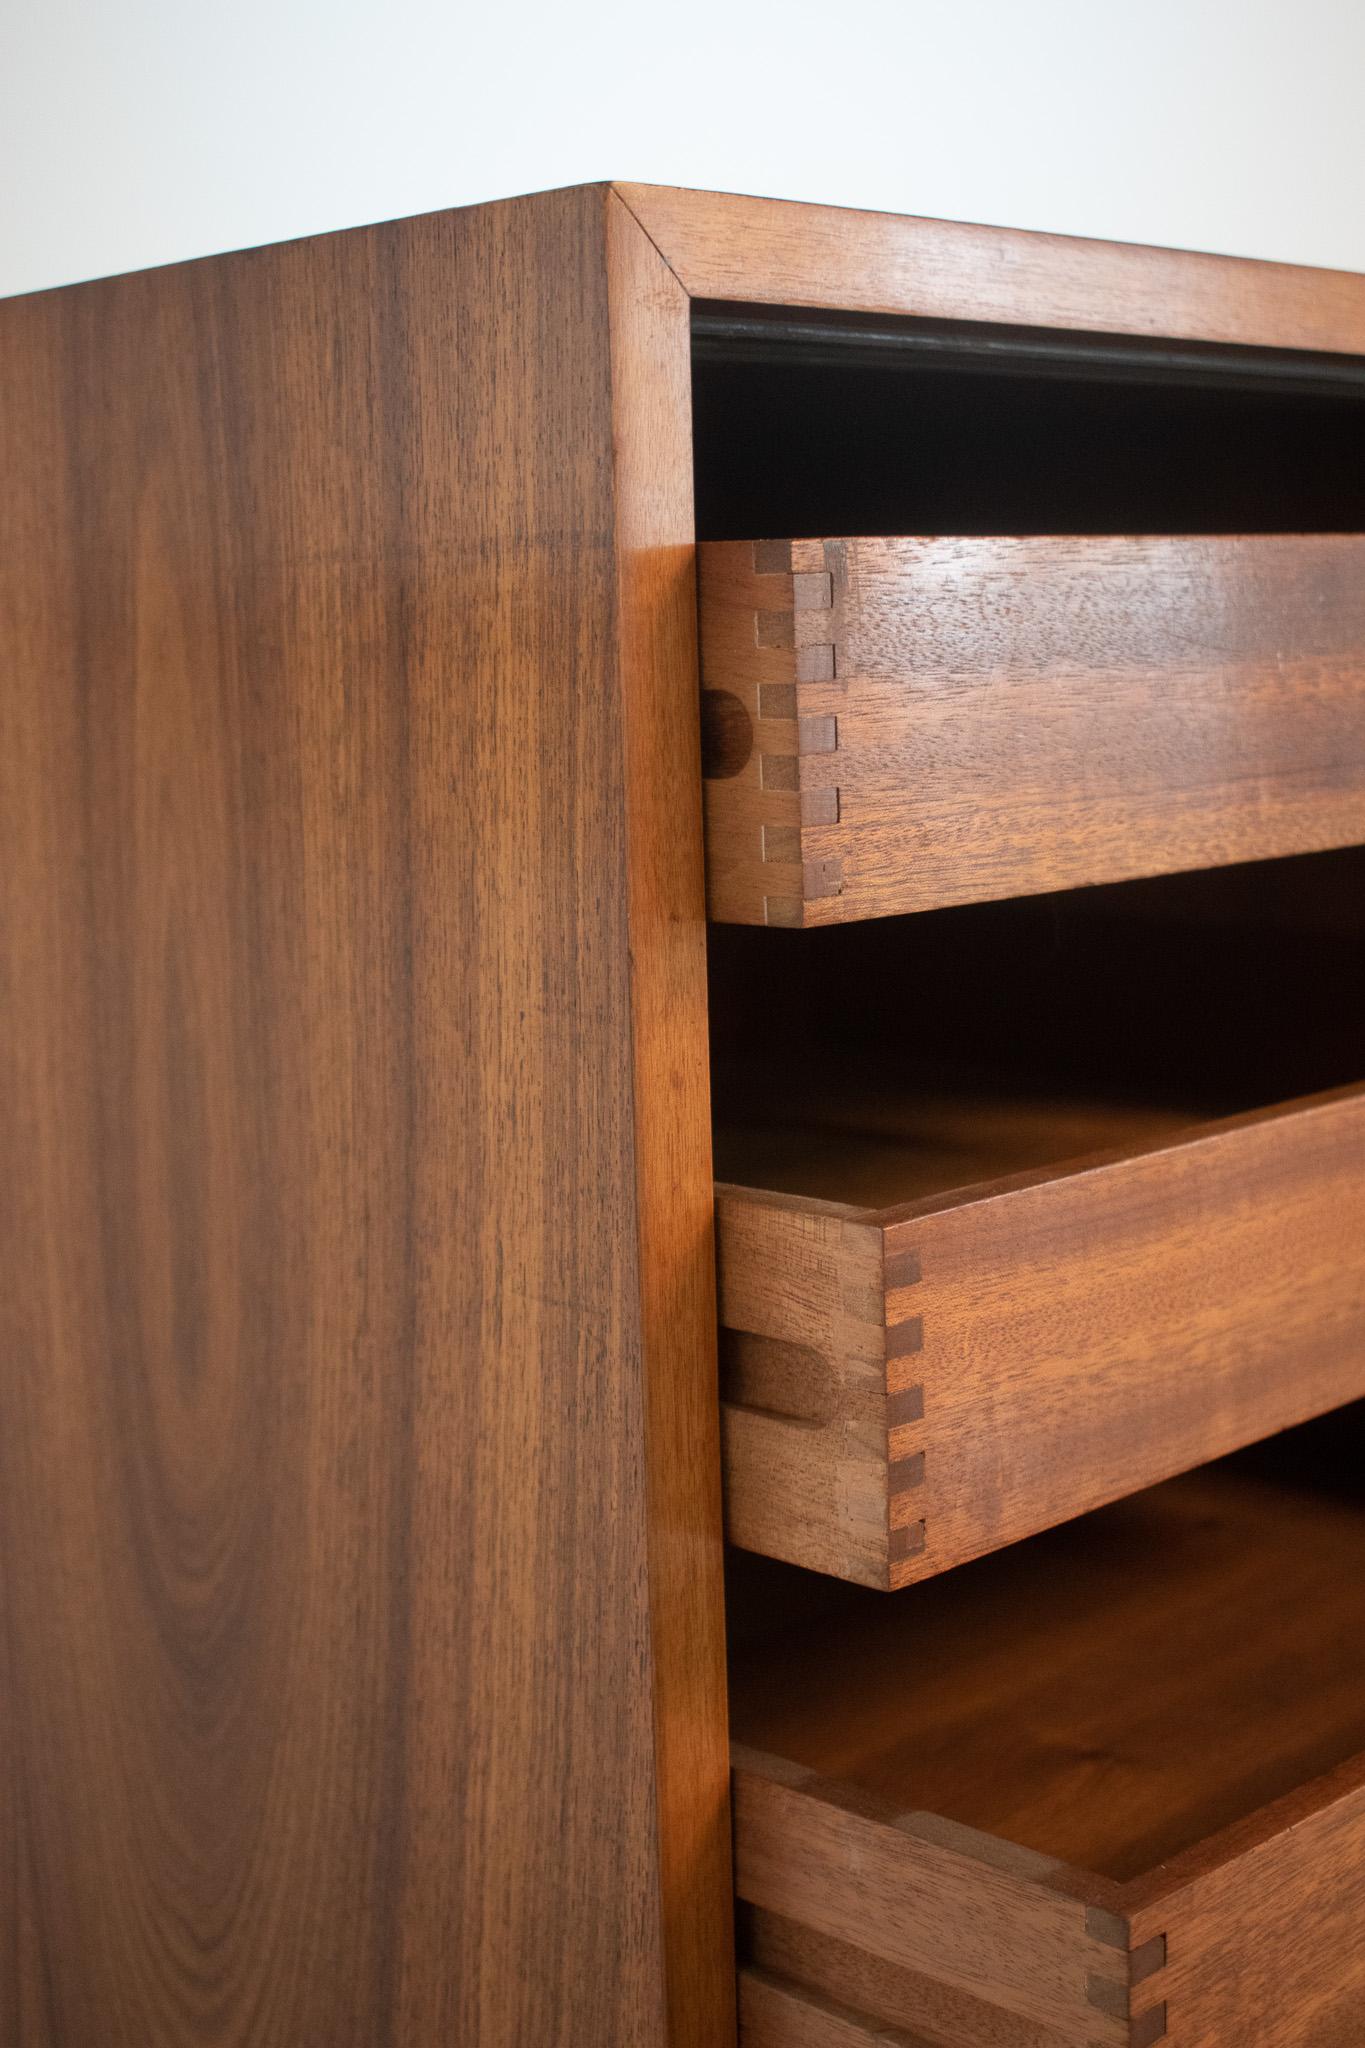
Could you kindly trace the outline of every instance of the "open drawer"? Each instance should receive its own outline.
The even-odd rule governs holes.
[[[909,538],[704,542],[699,551],[708,891],[712,917],[736,923],[824,924],[1325,849],[1365,840],[1365,536],[1309,533],[1240,535]]]
[[[719,1131],[717,1212],[727,1533],[740,1546],[871,1586],[892,1589],[935,1574],[1365,1394],[1365,1086],[1291,1101],[1276,1108],[1201,1124],[1183,1110],[1030,1093],[893,1087],[883,1063],[863,1084],[852,1061],[794,1103],[792,1118]]]
[[[820,1623],[751,1644],[732,1671],[737,1875],[744,1977],[744,2048],[853,2048],[862,2043],[951,2043],[953,2048],[1136,2048],[1347,2048],[1363,2039],[1365,2003],[1365,1514],[1358,1417],[1316,1425],[1352,1435],[1349,1470],[1276,1468],[1270,1450],[1174,1481],[887,1603],[847,1587]]]

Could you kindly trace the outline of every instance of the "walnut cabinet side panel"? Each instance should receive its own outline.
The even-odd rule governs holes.
[[[714,1427],[699,835],[677,837],[697,775],[689,626],[684,294],[607,189],[584,189],[248,253],[0,305],[6,400],[0,425],[0,911],[3,921],[0,1531],[5,1763],[0,2029],[14,2048],[407,2048],[414,2042],[716,2043],[732,2026]],[[664,451],[645,495],[644,444]]]

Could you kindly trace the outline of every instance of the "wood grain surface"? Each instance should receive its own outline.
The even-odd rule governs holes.
[[[1289,1795],[1132,1887],[1129,1911],[1134,1940],[1161,1926],[1168,1960],[1155,1986],[1165,2001],[1172,2042],[1180,2048],[1221,2048],[1244,2039],[1276,2048],[1352,2048],[1359,2039],[1365,1973],[1365,1756],[1356,1756],[1325,1777]]]
[[[1068,1897],[1086,1900],[1085,1936],[1118,1949],[1086,1993],[1115,2028],[1078,2038],[1213,2048],[1250,2040],[1272,2048],[1345,2048],[1359,2022],[1365,1831],[1365,1666],[1361,1625],[1365,1514],[1359,1482],[1357,1417],[1333,1459],[1318,1440],[1293,1463],[1267,1451],[1189,1476],[922,1589],[893,1606],[849,1589],[842,1614],[747,1652],[734,1673],[734,1723],[744,1747],[736,1752],[740,1895],[749,1902],[744,1949],[761,1968],[847,2008],[868,2027],[922,2028],[936,2039],[1045,2048],[1067,2036],[1065,2017],[1024,2003],[1014,1959],[1048,1954],[1024,1935]],[[986,1923],[1001,1930],[997,1947],[963,1971],[962,1956]],[[924,1887],[931,1897],[908,1927],[901,1917]],[[1002,1868],[1038,1888],[1012,1893]],[[940,1867],[945,1843],[963,1860]]]
[[[1365,538],[1337,534],[1239,536],[901,539],[705,543],[700,551],[703,702],[748,725],[750,749],[710,760],[706,785],[710,914],[743,923],[821,924],[1320,850],[1365,838]]]
[[[834,2043],[872,2041],[890,2048],[985,2048],[1059,2048],[1057,2030],[992,2002],[989,1978],[969,1990],[769,1912],[741,1908],[743,1962],[740,1974],[741,2040],[744,2048],[753,2048],[752,2028],[763,2048],[771,2035],[779,2048],[790,2048],[781,2031],[786,2026],[804,2048],[803,2028],[813,2032],[817,2048],[823,2048],[820,2029],[838,2025],[849,2031]],[[1123,1952],[1114,1951],[1103,1982],[1119,1984],[1127,1966]],[[762,1978],[762,1993],[753,1983]]]
[[[1365,277],[1350,273],[855,210],[623,182],[616,187],[693,298],[892,314],[1305,350],[1365,353]]]
[[[0,308],[6,399],[0,431],[0,910],[3,914],[0,1542],[5,1767],[0,1773],[0,2034],[17,2048],[326,2048],[724,2041],[731,2025],[714,1437],[699,866],[683,825],[696,792],[681,293],[601,188],[427,219],[11,302]]]
[[[733,2038],[735,2015],[724,1622],[721,1574],[721,1469],[715,1371],[716,1319],[700,758],[696,726],[696,595],[691,482],[689,309],[682,290],[621,202],[612,196],[606,212],[620,691],[625,733],[625,805],[638,1279],[645,1384],[649,1579],[667,2042],[710,2047]]]
[[[876,1211],[723,1185],[718,1190],[727,1519],[731,1539],[779,1558],[883,1588],[905,1586],[1365,1394],[1365,1265],[1359,1193],[1365,1171],[1365,1090],[1353,1089],[1171,1135],[1162,1116],[1150,1138],[1132,1109],[1127,1147],[1098,1161],[1046,1167]],[[978,1167],[982,1116],[970,1095],[959,1106],[963,1141],[951,1146],[951,1098],[905,1103],[906,1152],[927,1119],[943,1132],[936,1163]],[[899,1149],[867,1141],[854,1118],[844,1134],[854,1185],[892,1191]],[[811,1132],[816,1185],[838,1185],[836,1130]],[[766,1132],[755,1132],[759,1162],[804,1185],[800,1160],[776,1161]],[[1045,1158],[1046,1103],[1031,1126],[1020,1103],[1020,1124]],[[746,1133],[731,1132],[724,1147],[728,1167],[743,1165]],[[1007,1163],[1020,1167],[1018,1126],[1005,1127]],[[767,1343],[761,1378],[744,1364],[757,1342]]]
[[[851,2009],[751,1966],[740,1972],[740,2038],[745,2048],[937,2048],[928,2035],[883,2029]]]

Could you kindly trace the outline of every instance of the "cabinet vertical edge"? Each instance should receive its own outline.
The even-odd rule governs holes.
[[[650,1591],[666,2009],[669,2048],[718,2048],[734,2039],[735,2005],[709,1073],[691,432],[690,300],[619,196],[605,194],[611,368],[620,688],[625,747],[627,881]]]

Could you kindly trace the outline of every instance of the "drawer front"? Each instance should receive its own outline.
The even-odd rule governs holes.
[[[978,1190],[938,1207],[867,1213],[795,1198],[721,1187],[717,1204],[728,1535],[742,1546],[874,1587],[905,1586],[1365,1394],[1365,1088],[1197,1130],[1183,1142]]]
[[[1365,537],[1312,533],[1306,536],[880,539],[705,543],[699,551],[709,905],[715,919],[742,923],[821,924],[1325,849],[1365,838]]]

